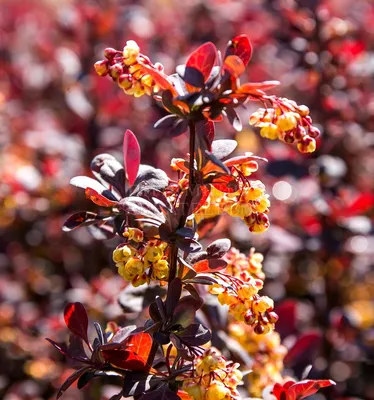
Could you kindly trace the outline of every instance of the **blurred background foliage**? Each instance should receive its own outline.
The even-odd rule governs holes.
[[[314,350],[312,376],[330,378],[337,382],[334,399],[374,399],[374,325],[373,210],[374,192],[374,3],[369,0],[211,0],[201,1],[153,0],[1,0],[0,5],[0,322],[0,397],[6,400],[52,399],[57,388],[69,374],[64,361],[43,338],[48,336],[63,339],[67,336],[61,313],[66,301],[81,301],[88,307],[92,320],[126,322],[117,301],[117,294],[124,286],[123,280],[115,274],[110,255],[117,241],[97,242],[84,229],[67,234],[60,231],[64,220],[72,210],[87,209],[88,204],[81,193],[68,186],[70,177],[87,173],[91,157],[103,151],[121,158],[121,143],[124,129],[132,129],[141,142],[143,163],[150,163],[169,171],[169,159],[184,155],[187,150],[187,138],[182,136],[172,140],[151,127],[162,115],[161,109],[149,98],[134,99],[125,95],[109,80],[96,76],[93,66],[107,46],[120,48],[130,39],[136,40],[144,53],[163,64],[170,74],[195,47],[210,40],[222,49],[234,34],[246,33],[251,39],[255,52],[246,73],[249,81],[276,79],[283,83],[276,93],[307,105],[322,134],[316,154],[306,156],[283,144],[267,141],[246,124],[243,131],[235,136],[239,144],[238,152],[251,151],[270,160],[258,174],[271,196],[271,227],[267,233],[249,238],[246,226],[238,221],[222,218],[211,234],[214,238],[225,233],[241,251],[246,252],[253,246],[265,254],[266,292],[276,300],[281,318],[278,328],[288,348],[295,336],[313,330],[320,335]],[[64,399],[106,399],[116,392],[110,385],[99,390],[92,386],[81,392],[72,388]],[[235,137],[229,124],[217,124],[218,137]],[[253,103],[240,111],[244,122],[258,105]],[[330,394],[321,392],[314,399],[328,398]]]

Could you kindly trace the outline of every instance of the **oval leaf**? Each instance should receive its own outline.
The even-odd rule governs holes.
[[[206,251],[209,257],[218,258],[220,258],[224,256],[229,250],[231,246],[231,241],[226,238],[222,238],[224,239],[219,239],[210,244],[207,248]]]
[[[97,223],[103,219],[103,217],[101,217],[94,213],[90,212],[82,211],[83,212],[78,212],[68,217],[68,218],[65,222],[62,228],[63,231],[68,232],[78,228],[82,226],[86,226],[92,224]]]
[[[64,313],[64,317],[65,323],[68,328],[71,332],[85,341],[85,343],[89,345],[87,334],[88,324],[88,318],[87,313],[84,307],[81,303],[77,302],[75,303],[68,303],[65,308]]]
[[[212,152],[214,156],[221,160],[226,157],[230,155],[236,148],[238,144],[235,140],[225,139],[221,139],[223,140],[217,140],[213,141],[212,146]]]
[[[230,55],[234,55],[239,57],[242,61],[245,67],[247,66],[252,54],[252,47],[248,37],[245,35],[240,35],[235,37],[228,43],[228,45],[226,51],[225,58]]]
[[[123,149],[124,163],[126,172],[130,185],[133,185],[136,179],[138,173],[140,162],[140,147],[135,135],[132,131],[128,130],[124,134]]]
[[[205,83],[208,79],[215,64],[217,56],[217,50],[214,44],[210,42],[207,42],[194,51],[189,57],[186,63],[186,67],[197,69],[202,75]]]
[[[213,258],[209,258],[211,259],[206,259],[198,262],[193,265],[192,268],[193,268],[195,272],[200,273],[211,272],[215,272],[223,269],[227,267],[227,262],[221,259]]]

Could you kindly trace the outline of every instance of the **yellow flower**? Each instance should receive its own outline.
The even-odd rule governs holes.
[[[260,131],[260,135],[265,138],[272,140],[274,140],[278,138],[278,130],[279,132],[278,126],[272,123],[267,123],[263,125]]]
[[[125,267],[126,270],[128,274],[133,275],[133,278],[134,276],[143,274],[144,270],[144,265],[142,261],[139,258],[133,257],[126,262]]]
[[[290,112],[288,112],[284,114],[280,116],[279,116],[276,122],[277,127],[282,131],[288,131],[293,129],[297,126],[298,122],[298,117],[300,116],[296,113]]]
[[[216,381],[209,386],[206,393],[205,398],[207,400],[221,400],[230,399],[230,391],[222,382]]]
[[[164,253],[162,249],[158,246],[148,246],[145,253],[145,258],[150,262],[154,262],[159,260],[163,257]]]
[[[159,260],[154,263],[153,264],[152,268],[153,274],[151,275],[155,278],[153,279],[165,280],[168,278],[169,274],[169,265],[167,261],[168,260]]]
[[[253,296],[258,293],[258,289],[254,286],[250,285],[245,284],[247,285],[240,286],[242,287],[238,290],[238,295],[240,299],[244,301],[251,298]]]
[[[187,380],[183,382],[183,390],[189,394],[194,400],[203,400],[205,395],[206,389],[197,383],[191,380]]]
[[[131,65],[135,63],[136,59],[139,54],[140,49],[136,42],[132,40],[126,42],[126,45],[123,50],[124,61],[125,65]]]

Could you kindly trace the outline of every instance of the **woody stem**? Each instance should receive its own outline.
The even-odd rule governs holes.
[[[183,213],[180,219],[179,224],[179,228],[184,227],[189,214],[189,210],[191,205],[195,183],[194,171],[195,151],[196,133],[195,122],[190,120],[189,127],[190,134],[189,143],[189,182],[188,189],[184,204],[182,205],[183,209]],[[176,277],[177,267],[177,263],[178,249],[174,243],[171,245],[170,260],[169,283]]]

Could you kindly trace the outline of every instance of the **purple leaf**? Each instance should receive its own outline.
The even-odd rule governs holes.
[[[211,338],[211,334],[209,330],[201,324],[192,324],[185,329],[176,333],[176,334],[182,341],[188,345],[193,346],[201,346],[208,342]]]
[[[196,311],[202,306],[202,301],[198,300],[192,296],[189,295],[182,298],[179,302],[175,309],[173,319],[172,321],[174,325],[180,325],[184,328],[186,328],[194,322],[195,318]]]
[[[175,308],[179,301],[181,295],[182,289],[182,283],[180,279],[176,278],[169,284],[167,297],[165,301],[165,307],[167,316],[170,317],[172,316]]]
[[[63,226],[62,229],[64,232],[68,232],[76,229],[82,226],[86,226],[97,223],[100,221],[102,221],[105,217],[98,216],[97,214],[91,212],[81,211],[83,212],[79,212],[75,213],[68,217]]]
[[[225,111],[228,119],[230,123],[233,127],[235,130],[240,132],[242,129],[242,124],[240,119],[238,115],[235,110],[231,107],[227,107]]]
[[[231,242],[229,239],[223,238],[225,239],[219,239],[215,241],[208,246],[206,250],[208,257],[215,258],[220,258],[224,256],[229,250],[231,246]]]
[[[221,139],[223,140],[217,140],[213,141],[212,146],[212,152],[214,156],[221,160],[226,157],[230,155],[236,148],[238,144],[235,140],[225,139]]]

